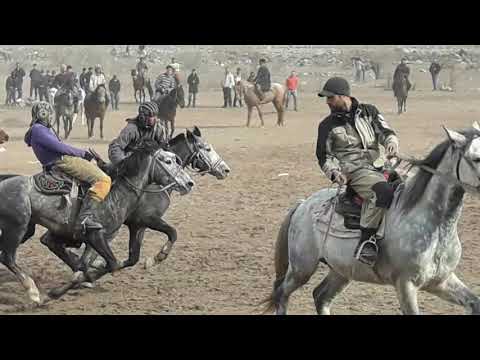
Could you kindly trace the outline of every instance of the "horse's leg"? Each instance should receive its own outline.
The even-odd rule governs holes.
[[[313,294],[314,299],[317,312],[320,315],[330,315],[330,306],[335,297],[339,294],[346,289],[350,282],[350,280],[331,270],[319,285],[314,289]]]
[[[176,229],[168,224],[162,219],[155,221],[155,224],[150,225],[149,228],[163,233],[168,236],[168,241],[156,255],[152,258],[148,258],[145,264],[145,268],[148,268],[152,266],[160,263],[165,260],[168,256],[173,246],[177,239],[177,233]]]
[[[79,257],[72,252],[71,251],[67,251],[64,244],[60,238],[56,237],[48,231],[41,236],[40,240],[42,244],[48,247],[51,252],[52,252],[63,261],[66,265],[70,267],[73,272],[79,271],[80,267],[80,261]]]
[[[455,304],[462,306],[473,314],[480,314],[480,298],[476,295],[460,280],[458,278],[454,273],[451,273],[449,277],[442,283],[430,288],[424,289],[432,294],[436,295],[442,299]]]
[[[26,290],[30,299],[37,304],[41,304],[41,300],[39,291],[35,283],[15,262],[16,253],[18,246],[22,241],[26,228],[24,231],[20,231],[16,227],[15,230],[7,229],[3,229],[2,238],[2,243],[5,244],[0,255],[0,262],[6,266],[11,271]]]
[[[170,130],[170,135],[169,139],[172,139],[175,129],[175,117],[174,117],[170,119],[170,125],[171,123]]]
[[[285,277],[281,283],[277,286],[274,292],[274,298],[276,311],[276,315],[286,315],[287,311],[288,303],[290,295],[296,290],[308,282],[308,281],[315,271],[316,266],[312,266],[310,269],[306,270],[302,269],[299,267],[293,267],[289,264],[288,270]]]
[[[403,314],[408,315],[418,315],[419,311],[417,299],[417,294],[418,290],[411,280],[407,279],[400,278],[396,281],[395,285],[397,297],[399,301],[401,310]]]
[[[400,115],[402,112],[402,101],[400,97],[397,98],[397,102],[398,114]]]
[[[405,98],[404,101],[404,112],[407,112],[407,106],[406,108],[407,98]]]
[[[60,135],[60,115],[57,115],[56,117],[57,133],[59,137]]]
[[[259,105],[256,105],[256,106],[258,113],[258,114],[260,118],[261,124],[261,128],[265,127],[264,126],[264,123],[263,114]]]
[[[277,121],[277,125],[280,126],[284,126],[284,109],[282,103],[274,100],[273,103],[274,106],[277,112],[278,119]]]
[[[100,120],[100,138],[103,139],[104,139],[103,131],[104,115],[103,113],[100,117],[99,122]]]
[[[104,230],[98,230],[96,231],[89,231],[86,237],[86,243],[92,247],[102,258],[106,261],[107,267],[112,273],[121,268],[121,266],[118,262],[113,253],[109,245],[107,240],[104,235]]]
[[[253,107],[249,105],[247,105],[247,122],[246,127],[250,127],[251,118],[253,110]]]
[[[127,260],[122,263],[122,268],[131,267],[138,263],[140,256],[141,247],[145,232],[146,228],[144,227],[140,227],[136,225],[129,225],[129,256]]]

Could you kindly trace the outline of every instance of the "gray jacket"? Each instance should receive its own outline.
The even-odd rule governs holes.
[[[333,113],[321,122],[318,130],[317,149],[316,153],[321,169],[329,179],[333,180],[332,173],[334,170],[338,170],[347,175],[361,168],[365,168],[374,169],[373,162],[380,156],[379,143],[385,147],[392,143],[398,144],[398,139],[396,135],[384,119],[375,106],[367,104],[359,104],[355,98],[352,98],[352,111],[349,113]]]
[[[166,133],[164,128],[159,122],[151,129],[141,129],[136,125],[136,118],[127,120],[128,124],[120,133],[118,137],[111,142],[109,146],[108,155],[111,162],[116,165],[126,158],[131,155],[132,149],[136,147],[144,139],[155,140],[161,147],[168,143],[166,139]]]

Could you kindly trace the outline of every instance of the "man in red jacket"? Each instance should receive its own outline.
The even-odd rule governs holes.
[[[286,82],[287,90],[286,109],[288,109],[288,104],[291,96],[293,96],[294,102],[294,110],[297,111],[297,96],[298,80],[299,82],[298,76],[297,76],[295,71],[292,71],[290,76],[287,78]]]

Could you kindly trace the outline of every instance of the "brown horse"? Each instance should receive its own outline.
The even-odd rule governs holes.
[[[136,103],[144,103],[146,99],[145,88],[148,90],[150,99],[151,101],[153,97],[153,88],[150,79],[144,75],[140,74],[135,70],[132,70],[131,74],[133,83],[134,91],[134,95]],[[139,96],[137,100],[137,92]]]
[[[263,101],[260,100],[254,89],[254,85],[252,83],[245,81],[240,81],[239,85],[243,94],[244,100],[247,107],[248,114],[246,127],[249,127],[254,106],[257,110],[260,118],[262,128],[264,125],[263,114],[260,108],[260,105],[272,102],[277,112],[278,117],[277,124],[279,126],[285,126],[284,113],[284,106],[286,91],[286,87],[277,83],[272,83],[271,90],[265,93],[265,97]]]
[[[95,119],[98,117],[100,120],[100,136],[102,140],[104,138],[103,133],[103,123],[106,111],[109,105],[109,100],[107,95],[107,91],[104,85],[99,85],[95,90],[95,91],[87,95],[84,101],[84,110],[87,121],[88,137],[90,140],[93,136]]]

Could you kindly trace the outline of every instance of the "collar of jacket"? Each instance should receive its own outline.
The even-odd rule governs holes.
[[[355,115],[360,114],[361,110],[359,107],[359,103],[357,99],[353,97],[351,97],[352,105],[350,111],[336,111],[331,113],[331,114],[337,121],[354,123]]]

